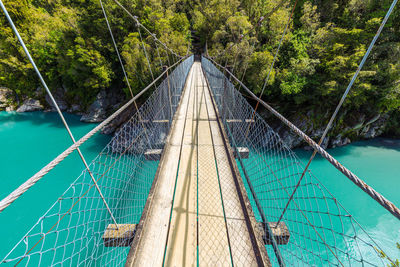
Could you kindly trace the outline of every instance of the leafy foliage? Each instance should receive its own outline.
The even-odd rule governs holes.
[[[263,97],[278,105],[283,114],[302,113],[325,114],[334,108],[347,86],[392,1],[385,0],[298,0],[293,16],[276,61],[267,82]],[[120,0],[122,4],[162,41],[181,55],[185,55],[191,39],[197,49],[216,57],[219,62],[226,65],[256,93],[260,93],[267,77],[277,47],[295,1],[269,0],[210,0],[206,1],[190,0]],[[98,0],[10,0],[5,3],[40,67],[53,87],[64,87],[70,100],[89,104],[100,89],[124,90],[129,95],[99,4]],[[341,115],[356,113],[371,117],[379,113],[391,113],[393,119],[400,117],[400,8],[396,7],[347,99]],[[113,1],[105,0],[105,6],[135,94],[152,79],[149,64],[155,76],[161,71],[160,60],[164,64],[175,59],[142,30],[139,36],[136,25]],[[0,15],[0,85],[13,89],[22,96],[33,94],[39,84],[4,17]],[[389,125],[391,132],[398,132],[398,122],[392,121]],[[149,58],[148,63],[142,48],[145,47]],[[317,120],[327,120],[326,116],[319,116]],[[338,124],[347,123],[341,119]]]
[[[102,11],[98,0],[11,0],[6,2],[6,6],[37,64],[44,75],[47,82],[53,87],[63,87],[66,91],[67,96],[72,102],[78,102],[86,106],[92,102],[99,91],[103,89],[123,90],[129,97],[130,94],[115,53]],[[154,75],[160,74],[162,67],[160,61],[165,63],[174,59],[142,29],[141,33],[144,45],[139,37],[137,25],[114,2],[105,0],[105,8],[115,35],[118,47],[122,55],[135,94],[152,79],[151,73],[143,51],[144,46],[149,56],[150,66]],[[172,5],[163,5],[164,1],[129,1],[125,0],[120,2],[133,14],[137,14],[141,22],[177,53],[186,54],[190,38],[189,23],[185,13],[181,12],[177,9],[177,1],[170,1]],[[13,89],[21,96],[32,96],[40,84],[4,16],[0,16],[0,85]]]
[[[284,114],[301,113],[326,114],[327,110],[333,110],[348,85],[387,11],[392,1],[388,0],[331,0],[327,1],[311,0],[299,0],[295,9],[293,17],[267,84],[263,97],[268,97],[269,102],[276,103]],[[202,25],[195,24],[200,30],[203,25],[214,25],[222,16],[226,22],[221,24],[219,28],[211,28],[207,35],[208,52],[222,64],[232,69],[239,78],[245,70],[245,82],[255,93],[259,93],[268,75],[271,62],[293,7],[294,1],[266,0],[268,1],[248,0],[234,5],[229,17],[225,11],[211,22],[203,18],[197,19],[197,23],[201,21]],[[380,113],[390,113],[393,120],[400,111],[400,8],[396,7],[394,11],[346,100],[342,114],[355,112],[370,117]],[[240,14],[241,20],[236,19],[241,33],[249,33],[239,40],[237,31],[229,30],[229,22],[236,18]],[[198,9],[208,10],[213,4],[198,4]],[[244,43],[250,43],[253,48],[238,48]],[[260,16],[265,16],[262,24],[258,25]],[[327,116],[315,120],[328,120]],[[341,120],[337,124],[343,124],[347,122]],[[245,22],[251,22],[251,27]],[[257,41],[251,42],[251,38]],[[398,125],[392,122],[392,126]]]

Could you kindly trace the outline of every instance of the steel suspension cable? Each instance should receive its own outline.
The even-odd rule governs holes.
[[[298,0],[296,0],[293,7],[288,20],[285,26],[284,30],[280,39],[279,44],[277,48],[267,76],[264,82],[261,92],[259,96],[259,99],[261,99],[265,89],[268,82],[279,53],[281,47],[285,36],[288,29],[294,13]],[[257,101],[253,114],[251,119],[254,119],[254,117],[259,105],[259,101]],[[251,126],[250,123],[246,131],[246,136],[247,136]]]
[[[115,0],[113,0],[116,4],[126,12],[132,19],[150,35],[164,47],[168,50],[174,55],[178,57],[178,59],[184,58],[183,57],[177,54],[164,43],[156,37],[155,37],[151,31],[147,29],[144,25],[140,23],[137,16],[132,15],[119,1]]]
[[[130,92],[132,98],[134,97],[132,89],[121,57],[111,28],[105,8],[104,8],[102,0],[100,0],[100,3],[104,17],[106,21],[106,24],[108,28],[114,47],[115,50],[118,57],[119,62],[124,75],[125,81],[127,85]],[[151,148],[151,145],[143,120],[136,101],[133,101],[135,108],[138,113],[139,119],[141,122],[142,126],[145,131],[146,138],[149,145]]]
[[[281,0],[269,13],[263,16],[262,15],[258,21],[257,26],[261,26],[262,23],[265,18],[270,16],[274,13],[283,5],[286,0]],[[222,56],[234,46],[240,42],[244,36],[252,32],[256,27],[254,26],[245,34],[240,36],[239,41],[238,43],[234,43],[230,45],[227,49],[225,49],[220,53],[215,56],[214,56],[210,58],[216,59],[221,56]]]
[[[70,129],[68,124],[65,119],[58,105],[40,72],[33,59],[30,54],[30,53],[13,22],[13,21],[9,15],[7,10],[2,1],[0,0],[0,5],[7,19],[19,41],[25,53],[33,67],[42,84],[50,98],[58,114],[74,145],[76,145],[76,141],[73,134]],[[93,182],[104,204],[114,223],[116,228],[118,229],[118,225],[99,187],[87,163],[85,158],[79,148],[76,148],[77,151],[81,159]]]
[[[142,37],[139,25],[137,23],[137,27],[140,38],[144,52],[148,66],[149,70],[151,74],[152,80],[154,80],[154,77],[150,62],[150,60],[149,60],[145,45],[143,40]]]
[[[365,54],[363,58],[345,91],[329,121],[318,143],[319,146],[321,146],[337,115],[347,96],[353,85],[364,65],[369,55],[381,33],[395,6],[398,0],[393,0],[393,1],[382,22],[378,30],[370,44],[368,49]],[[293,191],[275,227],[277,227],[279,223],[284,215],[290,203],[311,163],[316,155],[317,151],[315,148],[306,166]]]

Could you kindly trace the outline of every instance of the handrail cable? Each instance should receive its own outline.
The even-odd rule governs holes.
[[[316,149],[319,154],[326,159],[336,168],[355,184],[362,190],[366,193],[376,201],[383,207],[398,219],[400,220],[400,209],[390,201],[381,194],[371,187],[356,175],[343,165],[339,162],[324,149],[320,146],[313,140],[296,126],[288,120],[282,115],[267,103],[258,97],[245,85],[235,76],[228,70],[210,58],[207,58],[210,60],[217,66],[222,69],[224,69],[227,74],[231,75],[236,82],[238,82],[253,99],[258,101],[275,116],[279,119],[285,124],[313,148]]]
[[[124,105],[116,111],[101,123],[72,145],[50,162],[34,175],[28,179],[16,189],[6,197],[0,201],[0,213],[28,190],[41,179],[56,166],[75,150],[78,148],[96,133],[102,129],[125,110],[136,100],[146,92],[159,80],[171,69],[177,65],[186,58],[182,58],[171,66],[167,68],[164,72],[137,94]]]

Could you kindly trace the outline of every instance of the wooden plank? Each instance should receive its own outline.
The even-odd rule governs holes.
[[[289,241],[290,237],[290,233],[285,223],[281,221],[277,227],[276,226],[276,222],[268,222],[268,224],[276,241],[278,245],[287,245]],[[260,229],[262,229],[263,233],[264,233],[263,238],[266,245],[272,245],[272,240],[268,232],[266,229],[265,223],[261,222],[259,224]]]
[[[125,247],[130,246],[135,234],[136,224],[117,224],[117,228],[115,224],[109,224],[106,229],[102,237],[104,244],[105,247]]]
[[[229,123],[240,123],[243,121],[240,119],[226,119],[226,122]]]
[[[169,120],[153,120],[153,123],[169,123]]]
[[[157,161],[161,159],[162,149],[149,149],[145,151],[144,156],[146,160],[153,161]]]
[[[242,159],[246,159],[249,158],[249,149],[246,147],[237,147],[237,150],[239,155]],[[238,157],[236,150],[235,149],[234,154],[235,158],[239,158]]]
[[[241,123],[244,121],[240,119],[226,119],[226,122],[229,123]],[[256,121],[253,119],[245,119],[244,122],[249,123],[253,123]]]

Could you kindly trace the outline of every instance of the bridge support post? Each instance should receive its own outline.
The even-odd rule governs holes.
[[[173,113],[172,107],[171,94],[170,85],[169,72],[167,68],[166,73],[167,78],[168,92],[169,103],[170,109],[170,121],[172,121]]]

